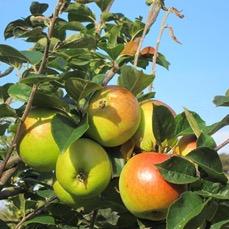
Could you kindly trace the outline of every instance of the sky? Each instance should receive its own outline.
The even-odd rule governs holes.
[[[229,0],[223,0],[214,1],[204,0],[200,1],[198,0],[168,0],[164,2],[169,7],[173,6],[182,11],[184,15],[184,19],[180,19],[173,15],[170,15],[167,24],[173,27],[176,36],[182,45],[175,43],[169,36],[167,30],[163,35],[160,46],[159,51],[164,54],[171,64],[169,71],[157,66],[157,75],[153,85],[156,92],[156,98],[161,100],[168,104],[178,113],[182,112],[184,107],[196,112],[209,124],[215,123],[220,120],[229,113],[229,108],[225,107],[216,107],[212,101],[215,95],[223,95],[229,87],[229,31],[227,23],[229,20]],[[26,49],[25,43],[21,40],[15,39],[4,40],[3,33],[5,27],[9,22],[29,15],[29,6],[32,1],[28,0],[15,0],[5,1],[1,0],[0,3],[1,12],[0,17],[0,43],[8,44],[13,46],[20,50]],[[120,12],[133,19],[138,16],[142,16],[145,21],[148,10],[144,0],[115,0],[111,10],[113,12]],[[155,42],[158,35],[160,22],[164,14],[160,14],[157,21],[148,35],[145,40],[143,46],[155,46]],[[219,144],[229,137],[229,127],[225,127],[213,136]],[[43,0],[39,2],[45,2],[51,5],[48,12],[52,12],[52,9],[55,4],[56,0]],[[7,81],[14,80],[14,75],[0,80],[0,86]],[[224,148],[221,152],[229,152],[229,146]],[[145,72],[150,72],[150,67]]]

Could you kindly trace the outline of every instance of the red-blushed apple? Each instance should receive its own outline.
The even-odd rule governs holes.
[[[139,218],[151,220],[155,221],[164,219],[166,215],[168,207],[175,201],[184,190],[184,186],[172,184],[166,181],[160,173],[155,164],[161,163],[165,161],[171,157],[169,155],[155,152],[144,152],[138,154],[129,159],[121,172],[119,182],[119,189],[122,200],[127,209],[134,215]]]
[[[195,135],[186,135],[188,136],[183,136],[179,141],[177,147],[175,149],[176,153],[181,154],[179,155],[185,156],[191,152],[193,150],[197,148],[197,139]]]
[[[36,108],[31,110],[22,126],[22,130],[20,135],[20,141],[17,147],[20,156],[23,161],[29,166],[35,169],[35,170],[47,172],[55,169],[56,161],[60,151],[53,137],[51,129],[51,122],[55,115],[56,115],[56,111],[47,109],[40,108]]]
[[[151,151],[155,149],[156,141],[153,131],[153,124],[152,126],[153,120],[153,111],[154,105],[159,105],[167,107],[175,117],[176,113],[172,110],[169,106],[162,102],[157,100],[146,100],[140,104],[141,112],[141,120],[138,128],[133,138],[136,140],[136,146],[142,150],[145,151]]]
[[[59,155],[56,165],[56,177],[61,186],[67,191],[72,194],[79,197],[86,198],[97,196],[106,188],[110,181],[112,173],[112,166],[109,158],[105,150],[97,143],[89,139],[85,138],[81,138],[76,141],[68,147],[68,148],[64,153]]]
[[[135,96],[128,90],[124,88],[117,86],[107,86],[96,93],[90,102],[88,112],[89,124],[89,128],[87,132],[88,136],[95,140],[99,143],[104,146],[111,147],[117,146],[122,144],[132,137],[136,131],[139,125],[140,119],[140,107],[138,102]]]

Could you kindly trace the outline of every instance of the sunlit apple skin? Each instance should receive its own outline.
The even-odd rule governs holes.
[[[159,105],[166,106],[171,112],[174,116],[176,115],[175,111],[172,110],[169,106],[162,102],[157,100],[147,100],[140,104],[141,112],[141,120],[138,128],[134,136],[134,138],[136,141],[136,146],[142,150],[145,151],[150,151],[154,150],[156,144],[156,140],[153,133],[152,121],[153,119],[153,109],[154,105]]]
[[[24,124],[22,124],[21,139],[18,146],[18,151],[21,158],[27,165],[33,168],[38,171],[45,172],[52,171],[55,167],[56,161],[60,151],[53,137],[51,130],[51,122],[55,115],[56,115],[56,111],[52,110],[44,109],[40,108],[36,108],[31,111],[25,120]]]
[[[107,154],[105,150],[97,143],[89,139],[85,138],[81,138],[74,142],[64,153],[59,155],[56,165],[56,177],[61,186],[67,191],[75,196],[87,198],[97,196],[106,188],[110,181],[112,172],[112,168],[111,163]]]
[[[62,203],[74,208],[78,208],[82,207],[87,208],[92,208],[97,205],[99,206],[100,201],[102,201],[98,198],[100,197],[96,197],[88,199],[83,199],[73,195],[66,191],[60,184],[57,180],[56,180],[53,185],[53,190],[57,197]]]
[[[197,148],[197,139],[195,135],[186,135],[188,136],[183,136],[179,141],[178,146],[176,148],[176,152],[181,155],[184,156],[188,155],[191,151]]]
[[[140,107],[138,102],[135,96],[131,92],[124,88],[117,86],[109,86],[104,88],[97,92],[90,102],[88,111],[89,123],[89,128],[87,132],[88,136],[100,143],[102,145],[108,147],[112,147],[117,146],[122,144],[132,137],[136,131],[139,125],[140,121]]]
[[[159,153],[151,152],[145,152],[138,154],[131,158],[124,167],[121,173],[119,181],[119,189],[122,200],[127,209],[135,216],[143,219],[154,220],[161,220],[165,218],[167,210],[171,203],[177,199],[184,189],[183,186],[171,184],[164,180],[158,169],[154,165],[162,162],[169,159],[169,155]]]

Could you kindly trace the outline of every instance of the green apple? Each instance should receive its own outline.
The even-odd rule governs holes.
[[[104,146],[111,147],[117,146],[122,144],[132,137],[136,131],[139,125],[140,121],[140,109],[139,104],[135,96],[128,90],[124,88],[117,86],[107,86],[96,93],[94,97],[91,99],[88,110],[89,124],[89,128],[87,132],[88,136],[95,140],[99,143]]]
[[[150,151],[155,150],[156,140],[153,131],[153,109],[155,105],[159,105],[167,107],[175,117],[175,112],[169,106],[162,102],[157,100],[146,100],[140,104],[141,112],[141,120],[138,128],[133,138],[136,142],[136,146],[142,150],[145,151]]]
[[[78,208],[83,207],[88,209],[89,208],[93,209],[101,203],[101,201],[99,197],[95,197],[87,199],[78,197],[71,194],[63,188],[57,180],[56,180],[53,185],[53,188],[54,192],[59,200],[64,204],[68,205],[74,208]]]
[[[160,172],[155,165],[163,162],[170,158],[169,155],[156,152],[144,152],[138,154],[134,156],[129,160],[127,162],[121,172],[119,180],[119,189],[122,200],[127,209],[134,215],[139,218],[151,220],[155,221],[164,219],[166,217],[167,209],[179,196],[186,188],[182,185],[178,185],[172,184],[166,181],[163,177]]]
[[[17,147],[18,149],[19,155],[24,162],[29,166],[39,171],[43,172],[47,172],[55,169],[56,161],[60,151],[53,137],[51,129],[51,122],[56,114],[56,110],[51,110],[40,108],[36,108],[31,111],[25,120],[22,126],[22,130],[20,134],[20,139],[19,143]]]
[[[105,150],[97,143],[89,139],[85,138],[81,138],[74,142],[64,153],[59,155],[56,165],[56,177],[61,186],[67,191],[75,196],[87,198],[97,196],[106,188],[110,181],[112,173],[112,166],[109,158]]]

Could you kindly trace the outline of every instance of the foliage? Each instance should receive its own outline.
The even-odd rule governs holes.
[[[52,132],[58,146],[62,152],[76,140],[83,136],[88,128],[87,111],[88,105],[93,94],[104,86],[104,81],[112,72],[112,78],[116,73],[118,77],[117,84],[128,89],[138,98],[139,102],[154,97],[154,92],[146,93],[146,88],[153,83],[154,75],[145,73],[145,69],[150,63],[154,54],[141,52],[137,66],[133,64],[136,51],[133,47],[135,41],[141,39],[145,25],[141,17],[132,20],[120,13],[112,13],[108,11],[111,0],[88,1],[81,0],[75,1],[65,0],[61,10],[63,14],[57,15],[56,22],[52,24],[53,17],[49,17],[45,13],[49,6],[45,3],[33,2],[30,7],[30,15],[11,22],[7,25],[4,34],[5,39],[16,38],[22,39],[30,44],[30,49],[20,51],[15,48],[4,44],[0,44],[0,61],[17,71],[19,78],[17,82],[4,84],[0,88],[0,150],[1,166],[9,150],[11,142],[27,104],[31,102],[32,107],[43,107],[56,110],[62,115],[57,115],[52,122]],[[180,137],[192,134],[197,136],[198,148],[194,150],[186,157],[178,155],[159,165],[158,168],[169,183],[187,185],[187,191],[175,202],[169,208],[166,221],[152,222],[138,219],[129,213],[122,203],[118,190],[118,179],[120,172],[126,161],[125,155],[133,154],[134,146],[129,142],[126,146],[108,149],[113,166],[113,177],[108,187],[101,195],[99,205],[93,206],[89,209],[74,209],[63,204],[55,198],[52,187],[53,181],[53,173],[39,173],[20,162],[7,164],[5,172],[15,168],[12,178],[5,181],[0,177],[0,199],[6,199],[4,210],[0,213],[0,228],[15,228],[16,224],[22,222],[21,226],[27,228],[132,228],[197,228],[205,225],[209,228],[222,228],[228,224],[229,200],[229,190],[226,177],[224,172],[228,173],[228,157],[224,154],[219,157],[215,148],[215,143],[211,135],[224,126],[229,124],[228,116],[214,124],[207,126],[204,120],[196,113],[187,109],[174,117],[170,110],[163,106],[155,106],[154,112],[153,131],[155,136],[157,149],[166,153],[174,151]],[[157,53],[157,63],[168,70],[169,63],[163,54]],[[216,105],[228,106],[228,91],[225,96],[216,97],[214,101]],[[101,12],[101,16],[95,15],[91,6],[92,2],[96,3]],[[34,98],[30,102],[30,97],[34,87],[36,87]],[[46,32],[53,25],[51,38]],[[17,156],[16,148],[10,156]]]

